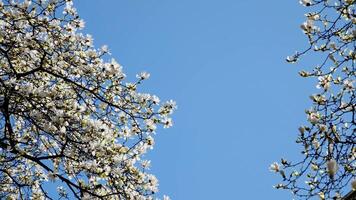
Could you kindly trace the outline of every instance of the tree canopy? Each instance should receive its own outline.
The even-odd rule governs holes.
[[[137,75],[137,81],[127,82],[121,66],[115,59],[110,59],[107,45],[99,49],[94,48],[92,36],[83,33],[79,30],[84,28],[84,21],[80,19],[71,0],[0,0],[0,199],[154,199],[157,191],[158,182],[155,176],[148,173],[150,162],[142,157],[154,144],[153,136],[159,124],[168,129],[172,124],[171,115],[176,106],[174,101],[160,103],[160,99],[154,95],[138,92],[139,85],[150,76],[145,71]],[[51,183],[57,186],[57,191],[50,191],[47,186]]]
[[[356,21],[355,0],[300,0],[301,4],[310,10],[306,15],[306,21],[301,25],[301,29],[307,37],[309,42],[309,48],[286,58],[289,63],[296,63],[304,54],[310,54],[317,58],[320,62],[313,67],[299,72],[302,77],[311,77],[316,79],[319,92],[310,96],[313,105],[306,113],[309,124],[299,128],[300,133],[296,142],[302,146],[303,159],[298,162],[291,162],[284,159],[271,165],[271,170],[282,174],[283,182],[275,186],[277,188],[290,190],[296,195],[305,199],[318,196],[322,199],[338,199],[351,189],[356,190],[356,136],[355,132],[356,118],[355,114],[356,102],[354,82],[356,73],[355,68],[356,53],[355,48],[356,31],[355,27]]]

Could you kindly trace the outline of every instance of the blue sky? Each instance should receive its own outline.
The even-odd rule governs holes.
[[[274,161],[284,157],[294,160],[300,155],[300,149],[294,142],[297,137],[297,127],[306,122],[304,111],[312,105],[307,96],[316,91],[314,79],[301,79],[296,72],[307,66],[310,61],[295,65],[285,63],[285,57],[307,46],[307,40],[298,26],[304,21],[303,14],[307,11],[296,0],[252,1],[220,0],[101,0],[84,0],[74,2],[80,15],[86,22],[85,32],[93,35],[95,45],[99,47],[104,44],[108,44],[113,57],[121,63],[128,77],[134,78],[136,73],[146,71],[151,72],[151,78],[145,82],[142,90],[158,95],[163,100],[175,99],[178,104],[178,109],[174,116],[174,128],[158,131],[155,149],[147,155],[152,159],[152,172],[159,178],[161,194],[168,194],[173,200],[254,199],[293,199],[289,192],[276,190],[271,187],[280,181],[280,177],[269,172],[268,167]]]

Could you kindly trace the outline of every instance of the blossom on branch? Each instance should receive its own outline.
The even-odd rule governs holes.
[[[155,198],[155,194],[158,190],[158,181],[154,175],[148,173],[150,160],[141,161],[143,155],[154,146],[154,133],[159,126],[167,128],[173,125],[170,116],[176,108],[174,100],[159,104],[160,100],[156,95],[138,93],[137,89],[144,79],[148,78],[149,74],[143,71],[135,82],[126,82],[122,67],[115,59],[108,59],[109,51],[107,45],[99,49],[94,49],[92,36],[79,32],[86,24],[80,19],[71,0],[26,0],[22,1],[0,0],[0,199],[53,199],[54,192],[48,192],[48,183],[56,185],[57,196],[63,199],[129,199],[150,200]]]
[[[304,51],[298,52],[291,56],[287,57],[287,62],[294,63],[300,60],[305,54],[313,52],[314,57],[320,60],[309,69],[299,71],[300,76],[306,78],[314,78],[318,92],[310,96],[313,105],[306,112],[309,124],[299,127],[299,136],[296,141],[301,146],[302,160],[295,162],[288,162],[283,169],[285,176],[282,183],[277,184],[276,188],[289,190],[298,197],[305,199],[316,197],[323,199],[339,199],[351,189],[356,189],[356,115],[355,111],[356,105],[356,97],[354,84],[356,72],[356,15],[355,0],[300,0],[301,4],[311,10],[305,14],[307,20],[301,25],[301,29],[308,39],[309,45]]]

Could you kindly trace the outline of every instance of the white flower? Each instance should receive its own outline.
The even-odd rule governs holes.
[[[171,118],[164,118],[162,121],[163,125],[164,123],[164,128],[168,128],[172,126],[173,125],[172,120]]]
[[[169,196],[164,195],[163,198],[163,200],[171,200]]]
[[[352,90],[353,88],[353,81],[349,80],[346,80],[342,83],[344,84],[344,88],[347,90]]]
[[[160,100],[159,97],[155,96],[157,95],[152,95],[151,98],[154,104],[159,104]]]
[[[111,63],[105,63],[103,67],[103,70],[107,73],[105,74],[112,76],[110,75],[114,75],[118,77],[124,77],[124,74],[122,72],[122,67],[119,63],[118,64],[114,58],[113,60],[112,58]]]
[[[271,170],[269,171],[278,172],[280,171],[280,167],[278,163],[276,162],[275,162],[271,164],[269,169]]]
[[[151,165],[151,161],[149,160],[144,160],[140,162],[142,163],[141,164],[143,168],[148,169],[149,169]]]
[[[321,200],[325,200],[325,194],[323,192],[319,192],[319,196]]]
[[[310,0],[300,0],[300,3],[305,6],[310,6],[312,3],[312,1]]]
[[[145,80],[143,79],[148,79],[150,76],[150,74],[146,72],[141,72],[141,73],[136,75],[137,78],[140,79]]]
[[[85,26],[85,21],[81,19],[77,21],[76,25],[78,29],[83,29]]]
[[[94,45],[93,44],[93,39],[91,35],[89,34],[87,34],[84,41],[85,43],[85,45],[90,46]]]
[[[294,63],[297,62],[298,59],[296,55],[291,55],[293,56],[287,56],[286,61],[290,63]]]
[[[174,109],[178,108],[177,107],[176,102],[172,100],[170,100],[166,103],[169,105]]]
[[[332,81],[332,77],[331,75],[328,75],[324,76],[318,77],[319,82],[317,86],[318,89],[324,88],[322,89],[327,90],[330,88],[330,82]]]
[[[105,167],[104,165],[104,170],[106,175],[109,175],[111,171],[111,167],[107,165]]]
[[[305,32],[309,33],[316,29],[316,25],[315,27],[314,24],[313,20],[309,20],[309,19],[301,25],[301,27]]]
[[[312,143],[315,149],[319,149],[320,145],[319,141],[315,139],[312,141]]]
[[[66,127],[64,126],[63,125],[60,129],[60,133],[62,133],[62,134],[66,133]]]
[[[25,0],[23,3],[23,4],[25,7],[29,7],[31,4],[31,0]]]
[[[153,146],[155,141],[154,141],[153,137],[149,136],[145,139],[147,140],[147,144],[150,146]]]
[[[315,113],[313,112],[308,115],[308,120],[313,124],[315,124],[319,122],[320,117],[318,113]]]
[[[333,176],[337,173],[338,167],[338,166],[337,162],[333,159],[332,159],[328,161],[327,162],[327,171],[330,177],[335,177]]]
[[[150,119],[146,120],[145,121],[146,125],[148,130],[152,132],[156,130],[156,125],[154,121]]]
[[[103,45],[101,48],[101,50],[104,54],[105,53],[109,52],[108,46],[107,45]]]

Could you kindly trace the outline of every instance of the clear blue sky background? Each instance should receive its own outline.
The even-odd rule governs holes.
[[[147,155],[152,159],[152,172],[159,178],[161,194],[167,194],[176,200],[265,199],[284,200],[293,198],[289,192],[275,190],[272,186],[280,181],[280,177],[269,172],[268,167],[274,161],[284,157],[294,160],[299,156],[300,149],[294,142],[297,136],[297,127],[305,122],[304,110],[312,105],[307,96],[315,91],[314,80],[301,79],[296,72],[306,66],[285,64],[285,57],[307,46],[307,41],[299,28],[304,19],[303,14],[307,11],[295,0],[252,1],[226,0],[79,0],[74,1],[80,15],[86,22],[85,32],[93,35],[95,45],[99,47],[104,44],[108,44],[114,58],[122,64],[127,75],[132,78],[140,71],[149,71],[152,77],[144,84],[143,90],[158,95],[163,100],[175,99],[179,108],[174,115],[174,128],[158,131],[155,149]]]

